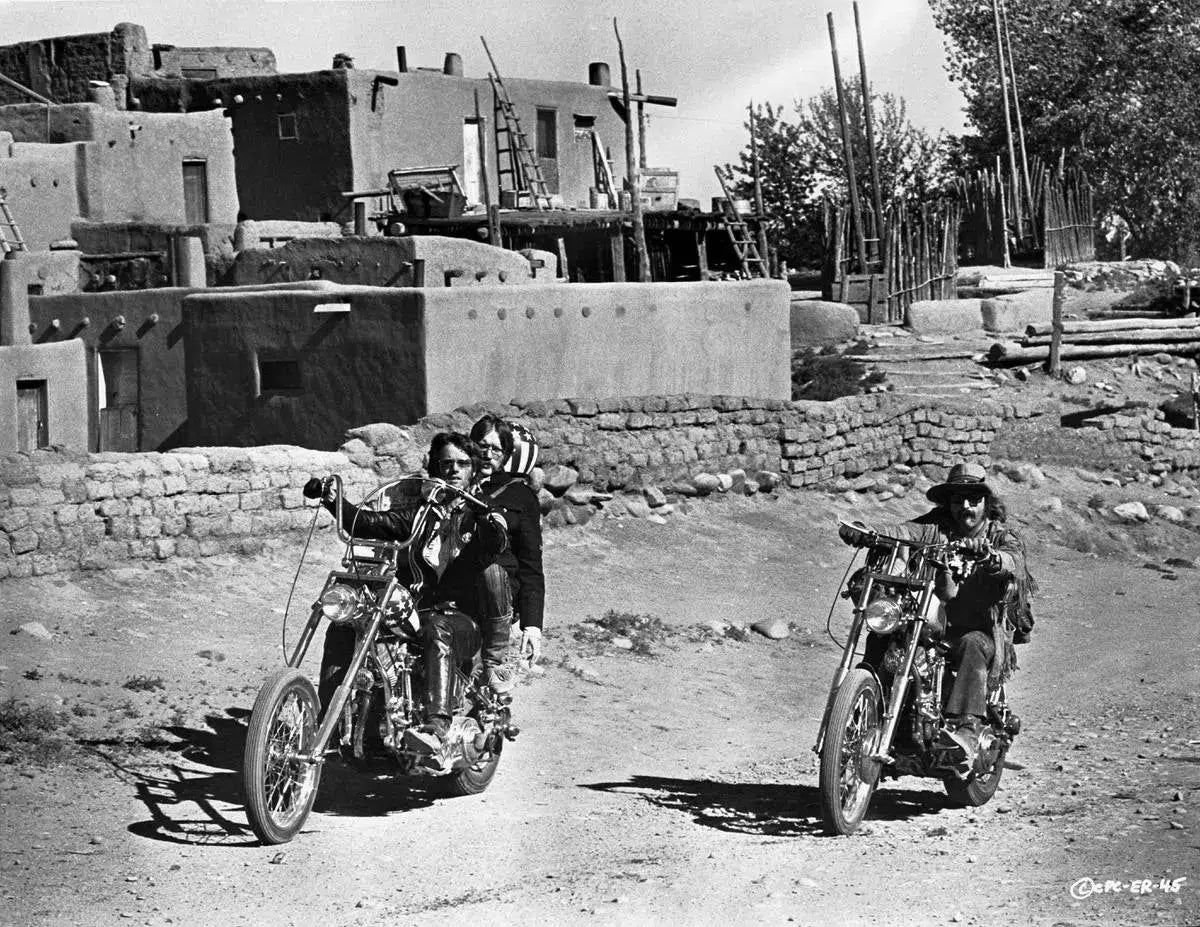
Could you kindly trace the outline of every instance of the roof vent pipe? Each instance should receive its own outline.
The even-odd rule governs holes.
[[[399,73],[408,73],[408,67],[406,51],[405,46],[397,46],[396,49],[398,68],[397,67]]]
[[[446,76],[463,77],[463,66],[461,56],[456,53],[447,53],[445,57],[443,72]]]
[[[607,88],[611,86],[611,76],[609,66],[607,62],[600,61],[590,63],[588,69],[588,81],[590,85]]]

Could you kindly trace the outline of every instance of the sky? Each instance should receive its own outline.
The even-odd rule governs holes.
[[[349,52],[358,68],[395,70],[397,45],[406,46],[409,67],[441,67],[447,51],[462,55],[465,75],[483,77],[490,70],[480,37],[486,38],[502,77],[586,82],[590,61],[608,61],[615,87],[621,82],[613,19],[618,22],[632,85],[634,68],[641,70],[645,92],[679,98],[677,107],[648,106],[647,152],[649,166],[672,168],[680,172],[680,196],[699,198],[704,206],[719,190],[712,165],[734,162],[749,140],[744,125],[749,101],[791,106],[834,84],[827,14],[833,14],[843,78],[858,79],[858,58],[852,0],[621,0],[532,3],[528,0],[314,0],[238,0],[231,2],[160,0],[0,0],[0,46],[32,39],[111,30],[119,21],[143,24],[151,44],[261,46],[273,49],[280,72],[328,69],[335,52]],[[943,37],[934,27],[927,0],[858,0],[868,75],[874,91],[894,94],[907,101],[909,120],[923,129],[963,132],[963,97],[945,74]]]

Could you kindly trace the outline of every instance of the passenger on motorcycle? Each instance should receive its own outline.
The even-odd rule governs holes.
[[[1015,578],[1024,575],[1025,551],[1019,535],[1006,525],[1006,506],[986,482],[986,471],[979,463],[959,462],[950,469],[947,480],[928,489],[927,498],[937,506],[918,518],[900,525],[860,527],[883,534],[910,538],[918,544],[937,544],[956,539],[983,557],[976,569],[957,583],[945,569],[938,574],[935,593],[944,604],[946,620],[945,641],[950,647],[949,663],[957,671],[945,708],[949,738],[963,748],[969,761],[973,756],[986,712],[990,676],[996,680],[1010,652],[1004,626],[1004,606]],[[838,533],[847,544],[862,543],[862,534],[844,526]]]
[[[427,519],[422,535],[408,550],[409,569],[425,578],[417,602],[425,645],[426,698],[428,723],[419,730],[420,738],[433,753],[441,747],[451,720],[455,667],[471,659],[480,646],[480,634],[470,615],[478,613],[481,576],[508,544],[508,530],[504,519],[496,510],[477,511],[459,498],[438,509],[442,517]],[[477,446],[465,434],[445,432],[434,435],[428,452],[427,472],[456,488],[468,490],[483,463]],[[414,510],[399,499],[388,512],[373,512],[342,501],[343,528],[357,538],[404,541],[411,535]],[[353,630],[331,625],[326,632],[320,684],[321,705],[327,705],[349,662],[354,644]],[[329,489],[322,500],[328,510],[335,512],[336,498]]]
[[[527,429],[491,415],[484,415],[471,429],[470,438],[483,448],[486,458],[479,472],[479,492],[502,512],[509,527],[509,545],[483,573],[484,584],[479,621],[483,638],[482,658],[489,686],[497,692],[507,692],[513,685],[513,671],[505,662],[510,629],[515,613],[519,620],[522,633],[520,653],[533,664],[540,656],[545,594],[539,501],[528,481],[537,457],[537,444]]]

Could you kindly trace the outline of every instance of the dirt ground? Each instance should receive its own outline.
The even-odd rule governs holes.
[[[0,583],[0,737],[0,924],[748,924],[1186,925],[1200,922],[1200,642],[1196,631],[1200,549],[1194,488],[1129,484],[1073,468],[1047,466],[1042,474],[995,477],[1026,537],[1041,586],[1034,641],[1023,648],[1012,700],[1025,721],[995,800],[981,809],[952,809],[933,780],[891,779],[875,796],[864,829],[848,839],[821,835],[813,741],[838,653],[825,624],[851,553],[836,540],[835,517],[856,510],[875,522],[909,517],[925,508],[920,491],[887,500],[812,492],[704,501],[664,522],[606,519],[547,533],[548,629],[542,671],[522,678],[514,703],[523,734],[507,748],[491,789],[473,798],[434,799],[421,788],[328,765],[315,813],[294,843],[260,847],[246,826],[239,772],[246,718],[264,674],[281,662],[282,616],[302,546],[294,541],[255,559],[220,558],[102,574],[43,577]],[[291,635],[336,553],[329,537],[318,534],[291,607]],[[1178,505],[1193,521],[1123,524],[1110,506],[1129,499]],[[606,634],[594,621],[610,612],[650,616],[646,636]],[[747,623],[776,616],[788,620],[792,633],[781,642],[737,631]],[[842,634],[850,612],[839,599],[831,623]]]

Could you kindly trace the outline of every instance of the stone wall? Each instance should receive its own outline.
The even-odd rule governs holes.
[[[381,422],[353,429],[339,452],[320,452],[285,446],[250,448],[191,448],[165,453],[71,455],[44,451],[0,460],[0,578],[75,569],[102,569],[119,563],[259,550],[267,539],[292,536],[310,526],[313,514],[299,491],[309,475],[339,473],[346,479],[350,498],[359,500],[379,481],[421,468],[431,435],[442,430],[466,431],[486,411],[522,421],[537,435],[542,453],[534,478],[548,527],[585,522],[598,515],[660,517],[694,497],[723,492],[752,494],[806,487],[903,496],[921,475],[939,479],[948,465],[964,457],[989,465],[994,457],[1019,456],[1041,433],[1067,443],[1064,462],[1103,468],[1110,452],[1114,467],[1152,473],[1200,470],[1200,451],[1194,432],[1170,428],[1156,410],[1107,413],[1089,418],[1084,428],[1062,428],[1057,408],[986,401],[928,404],[881,394],[818,403],[688,394],[674,396],[475,405],[428,417],[407,428]]]

